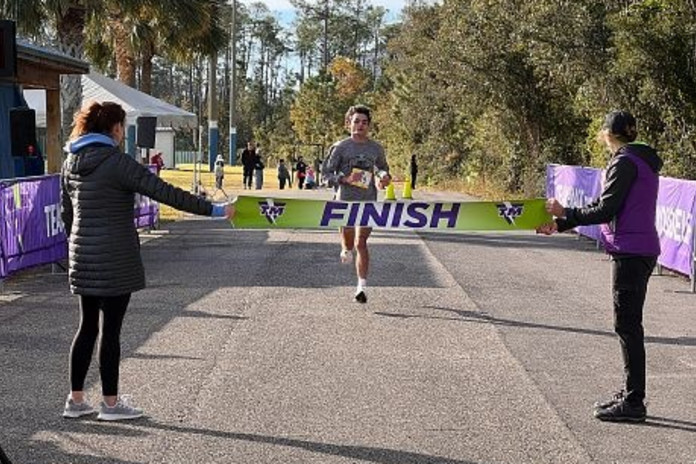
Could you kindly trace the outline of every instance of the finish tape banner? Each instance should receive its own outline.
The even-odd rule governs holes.
[[[545,212],[545,199],[489,202],[423,202],[419,201],[353,202],[238,196],[234,202],[236,212],[232,223],[234,227],[248,229],[333,229],[343,226],[355,226],[397,230],[451,231],[482,231],[531,230],[551,221],[551,216]]]

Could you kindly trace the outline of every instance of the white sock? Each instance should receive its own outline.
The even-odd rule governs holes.
[[[358,280],[357,291],[358,293],[365,290],[367,285],[366,283],[366,279],[360,278]]]

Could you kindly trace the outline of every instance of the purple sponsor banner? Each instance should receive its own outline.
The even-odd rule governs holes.
[[[17,270],[37,265],[56,262],[67,257],[67,242],[64,227],[60,217],[60,179],[58,175],[23,179],[14,182],[6,182],[0,183],[0,245],[1,249],[0,270],[0,277],[4,277]]]
[[[658,261],[663,266],[687,275],[692,275],[694,211],[696,192],[696,182],[677,179],[660,177],[656,216],[656,225],[660,239],[661,251]]]
[[[555,165],[548,165],[547,170],[547,177],[546,192],[548,198],[555,198],[563,205],[567,207],[583,207],[595,201],[601,194],[603,171],[599,169],[575,166]],[[599,226],[580,226],[575,229],[578,233],[596,240],[600,239]]]
[[[657,262],[665,267],[689,276],[693,275],[692,263],[694,250],[694,239],[693,234],[696,211],[696,181],[690,181],[664,177],[660,177],[656,214],[656,227],[660,238],[661,252]],[[602,170],[572,166],[550,165],[547,168],[547,197],[556,197],[562,204],[576,207],[583,206],[599,196],[601,189]],[[579,227],[579,232],[593,238],[597,238],[587,232]]]
[[[143,228],[147,227],[152,228],[156,226],[157,224],[159,213],[159,204],[148,197],[139,194],[135,194],[134,217],[136,228]]]
[[[136,228],[153,228],[157,225],[159,216],[159,203],[147,197],[139,194],[135,194],[134,217]],[[157,169],[156,165],[148,165],[149,170],[155,174],[157,173]]]
[[[57,262],[68,256],[67,238],[60,215],[60,175],[51,175],[34,178],[25,178],[0,182],[0,279],[18,270],[38,265]],[[134,209],[134,220],[137,228],[157,226],[159,214],[159,204],[147,197],[136,194]],[[156,171],[156,167],[150,166],[150,171]]]

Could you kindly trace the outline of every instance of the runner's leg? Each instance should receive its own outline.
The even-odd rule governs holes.
[[[357,233],[357,239],[356,248],[357,252],[356,265],[356,270],[358,281],[355,298],[355,300],[361,303],[367,303],[366,290],[366,281],[369,270],[369,253],[367,245],[367,241],[373,228],[365,227],[359,227]]]
[[[373,228],[367,227],[358,227],[357,232],[357,242],[356,247],[357,251],[356,268],[357,275],[359,279],[366,279],[369,271],[369,254],[367,245],[367,241]]]
[[[352,254],[354,249],[355,237],[355,227],[340,227],[341,241],[341,262],[346,263],[352,261]]]

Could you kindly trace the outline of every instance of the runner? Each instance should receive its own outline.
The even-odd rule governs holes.
[[[338,186],[337,199],[341,201],[365,202],[377,200],[376,184],[381,188],[388,186],[391,180],[383,148],[379,143],[369,139],[369,129],[371,121],[370,109],[363,105],[349,108],[353,113],[350,118],[350,126],[351,136],[338,143],[332,151],[326,167],[326,177],[330,185]],[[354,249],[358,251],[355,263],[358,281],[354,301],[361,303],[367,303],[366,284],[369,267],[369,257],[367,242],[372,229],[367,227],[342,227],[341,232],[341,248],[340,258],[343,263],[353,262]]]

